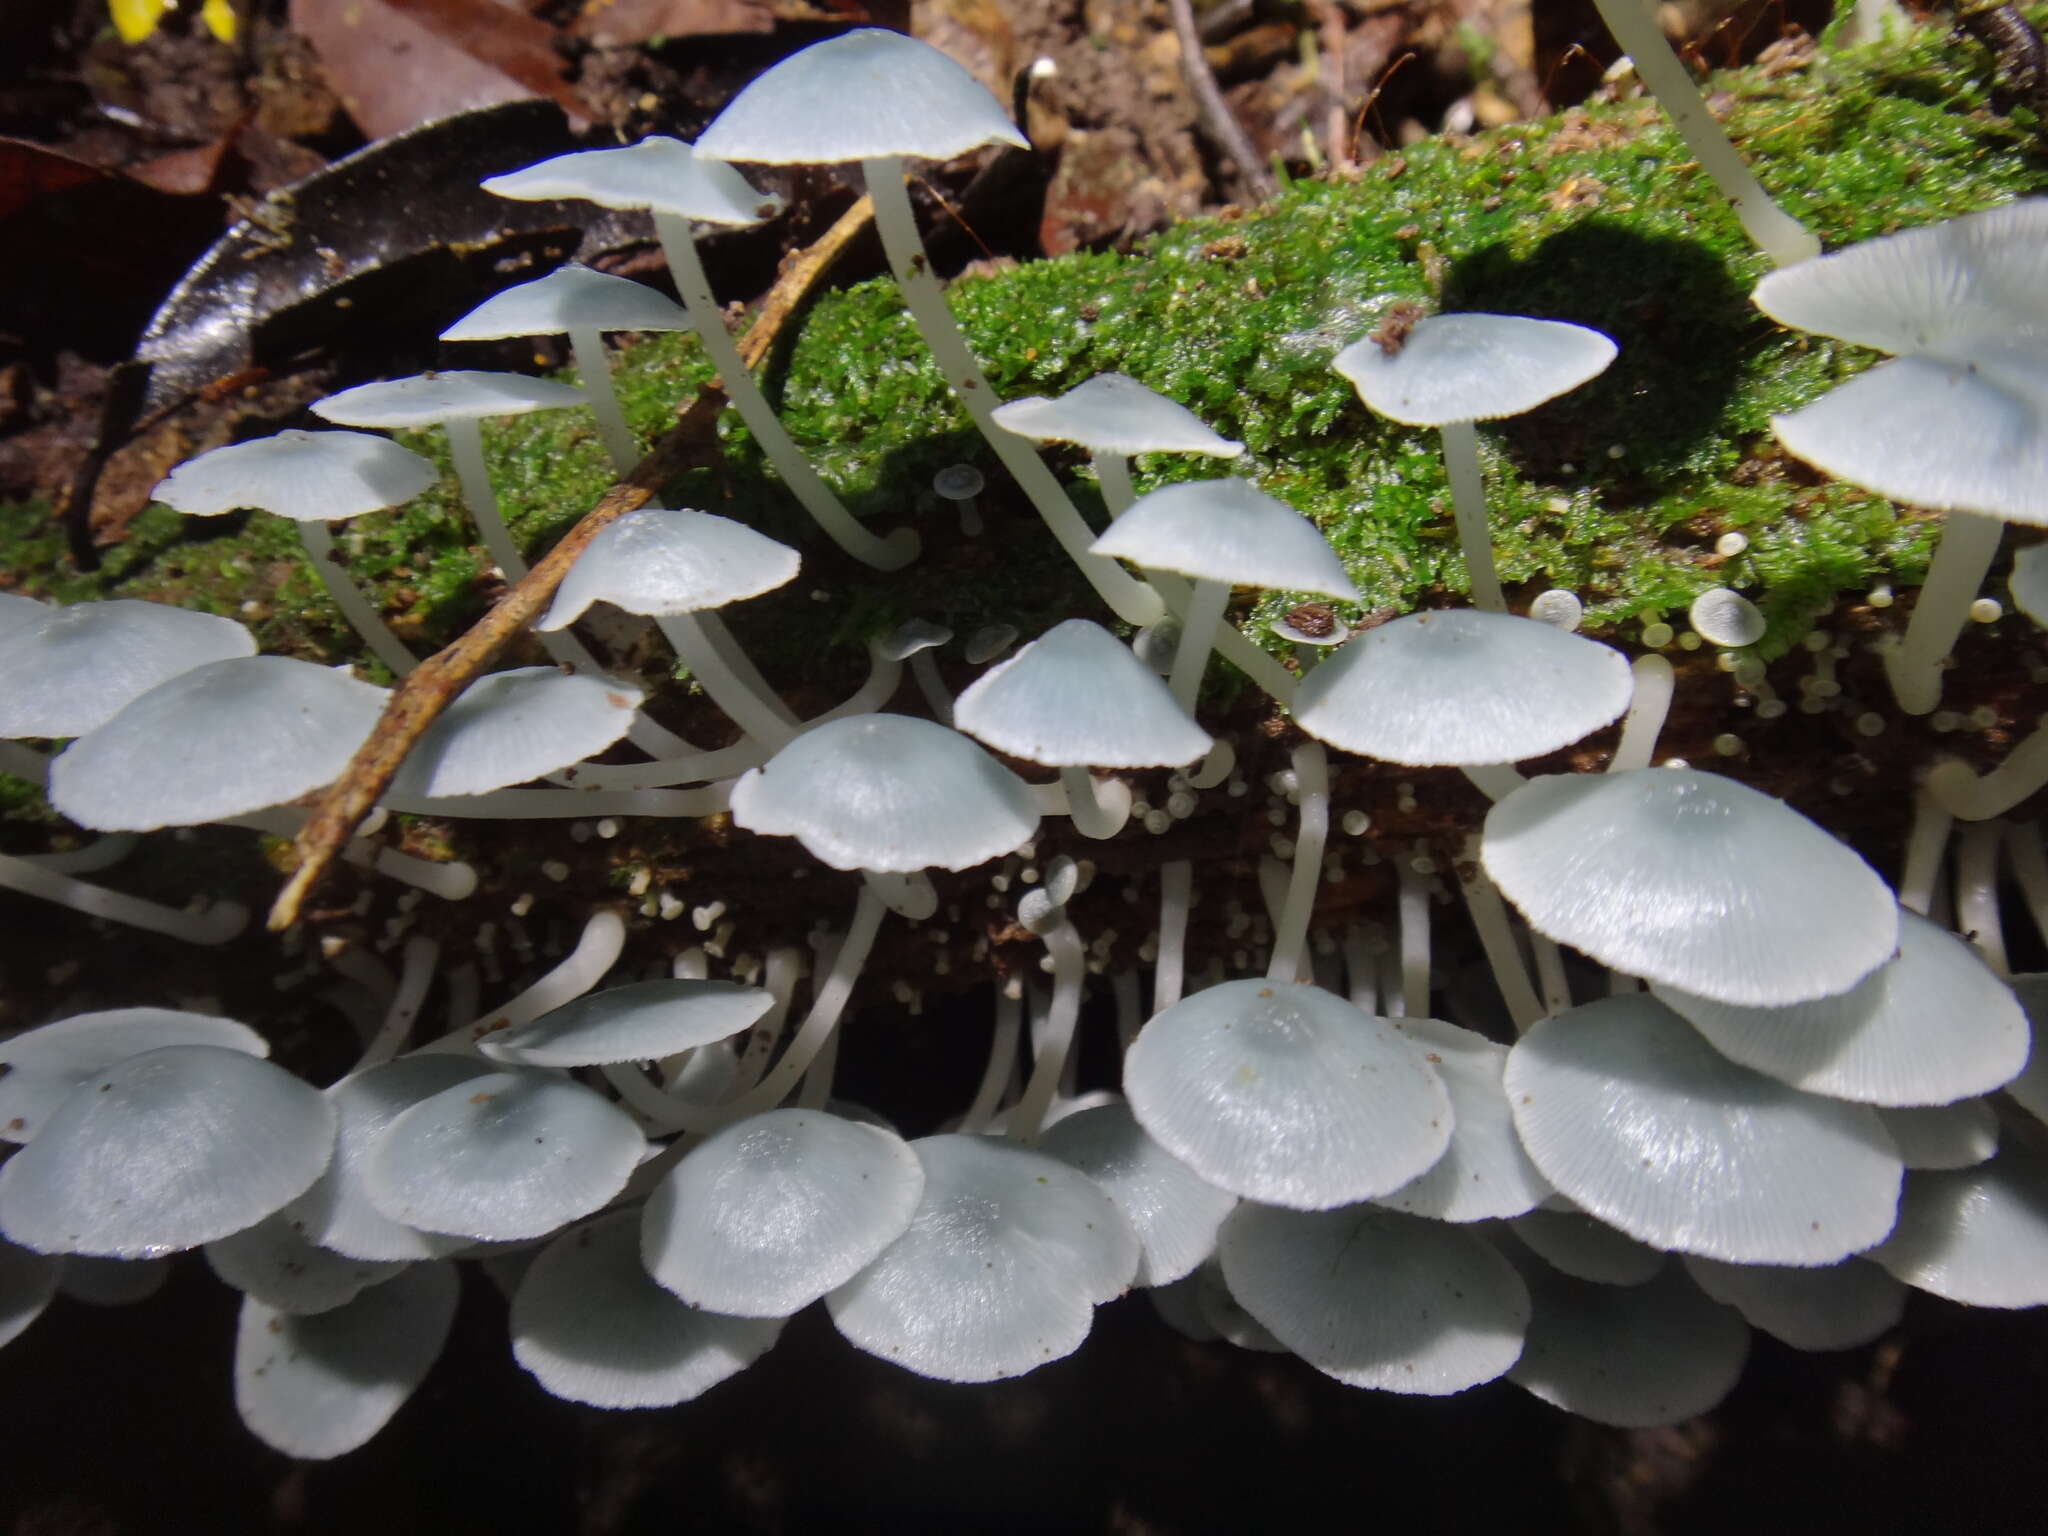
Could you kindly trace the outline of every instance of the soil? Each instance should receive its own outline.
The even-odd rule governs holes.
[[[1159,1325],[1142,1296],[1107,1306],[1081,1353],[1014,1381],[967,1389],[924,1381],[852,1351],[813,1307],[764,1361],[697,1404],[658,1413],[601,1414],[548,1399],[508,1356],[503,1299],[473,1272],[453,1342],[425,1387],[372,1446],[330,1465],[296,1465],[250,1438],[235,1417],[227,1375],[235,1299],[189,1254],[149,1303],[110,1312],[63,1299],[0,1359],[0,1518],[13,1536],[204,1530],[564,1530],[1065,1529],[1167,1534],[1344,1524],[1644,1533],[1788,1528],[2034,1530],[2047,1484],[2036,1445],[2048,1412],[2048,1334],[2039,1317],[1965,1310],[1916,1294],[1901,1329],[1858,1352],[1804,1357],[1759,1336],[1745,1380],[1714,1414],[1668,1430],[1625,1433],[1567,1419],[1503,1383],[1440,1402],[1349,1391],[1294,1360],[1189,1343]],[[1018,72],[1042,56],[1058,68],[1028,88],[1026,126],[1044,154],[1035,170],[997,185],[962,174],[937,180],[970,231],[941,265],[1116,247],[1244,196],[1243,178],[1197,121],[1163,0],[924,0],[891,13],[850,0],[499,0],[500,28],[488,0],[374,8],[466,17],[448,66],[369,102],[376,62],[284,0],[251,4],[232,48],[183,15],[132,45],[113,36],[98,0],[10,0],[0,33],[0,502],[38,500],[59,513],[94,459],[128,359],[158,305],[231,219],[349,152],[448,107],[435,93],[460,69],[546,88],[592,134],[696,133],[737,85],[836,18],[906,21],[1009,97]],[[1254,148],[1295,164],[1364,163],[1445,125],[1495,124],[1564,105],[1592,90],[1612,51],[1587,0],[1221,1],[1202,10],[1211,67]],[[431,362],[431,336],[397,330],[372,344],[335,332],[155,402],[73,512],[81,555],[112,539],[167,465],[257,413],[277,420],[336,382]],[[983,1049],[986,992],[932,1003],[888,1032],[853,1024],[841,1088],[919,1135],[970,1095]],[[177,946],[142,936],[90,954],[56,909],[11,901],[0,1028],[31,1018],[54,988],[93,990],[102,974],[183,963]],[[1826,18],[1817,4],[1749,4],[1675,16],[1713,63],[1732,62]],[[286,1019],[277,1053],[319,1080],[340,1069],[331,1012]],[[247,845],[201,831],[151,877],[169,894]],[[275,958],[212,988],[221,1011],[276,1014]],[[629,273],[652,267],[643,231],[622,223],[588,236],[582,255]],[[826,177],[793,182],[798,243],[844,205]],[[1845,743],[1832,742],[1822,778],[1774,786],[1794,800],[1832,794],[1826,774],[1860,772]],[[461,281],[444,257],[474,232],[448,227],[410,255]],[[1860,833],[1895,838],[1898,806],[1856,803]],[[752,250],[715,273],[736,300],[741,272],[771,270]],[[567,828],[538,835],[530,862],[569,852]],[[1678,718],[1672,732],[1710,740],[1713,722]],[[1036,959],[1016,934],[1010,964]]]

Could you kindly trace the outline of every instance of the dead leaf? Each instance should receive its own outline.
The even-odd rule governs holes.
[[[770,32],[774,25],[774,14],[765,0],[590,0],[568,29],[572,34],[599,47],[633,47],[657,39]]]

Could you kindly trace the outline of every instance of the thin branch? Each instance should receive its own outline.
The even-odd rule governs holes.
[[[1182,75],[1195,101],[1199,119],[1208,136],[1235,165],[1239,180],[1254,202],[1269,201],[1278,190],[1270,173],[1227,104],[1208,66],[1190,0],[1168,0],[1179,48]]]

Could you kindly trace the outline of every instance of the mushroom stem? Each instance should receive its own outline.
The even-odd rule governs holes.
[[[2001,979],[2011,977],[1997,892],[1999,856],[2005,824],[1991,819],[1966,828],[1959,837],[1954,874],[1957,929]]]
[[[561,962],[510,1001],[412,1051],[408,1055],[473,1053],[476,1042],[485,1035],[529,1022],[577,998],[597,985],[618,959],[625,945],[626,925],[617,911],[601,907],[589,917],[574,949]]]
[[[1968,611],[1998,551],[2005,527],[2001,519],[1952,511],[1941,534],[1902,641],[1883,658],[1898,706],[1910,715],[1926,715],[1940,702],[1944,663],[1967,619]]]
[[[1491,800],[1499,801],[1527,782],[1512,764],[1468,764],[1461,767],[1461,771],[1470,782]]]
[[[415,934],[405,944],[398,986],[388,1004],[382,1021],[353,1070],[359,1072],[392,1060],[410,1036],[434,977],[440,950],[440,943],[431,937]]]
[[[700,817],[715,815],[729,807],[731,781],[726,781],[688,790],[590,791],[567,789],[501,789],[478,795],[443,797],[387,793],[378,802],[389,810],[407,814],[457,818],[553,819],[596,816]]]
[[[1378,963],[1369,943],[1366,931],[1354,923],[1347,928],[1342,944],[1348,999],[1357,1007],[1369,1014],[1376,1014],[1380,1011],[1377,984]]]
[[[203,945],[224,944],[241,933],[249,918],[247,909],[233,902],[219,901],[197,914],[104,889],[16,856],[0,855],[0,887],[46,900],[84,914]]]
[[[1778,207],[1745,165],[1709,111],[1683,65],[1668,44],[1651,10],[1642,0],[1594,0],[1601,17],[1693,156],[1730,204],[1748,236],[1774,264],[1781,266],[1815,257],[1821,252],[1818,238]]]
[[[100,836],[80,848],[39,854],[18,856],[38,868],[65,876],[77,876],[104,871],[122,862],[138,843],[137,834],[113,833]]]
[[[1059,769],[1060,782],[1065,790],[1068,814],[1077,833],[1085,837],[1100,840],[1115,836],[1127,822],[1132,802],[1131,790],[1120,779],[1096,780],[1086,767],[1064,766]]]
[[[1557,944],[1542,934],[1529,930],[1530,945],[1547,1015],[1555,1015],[1573,1006],[1573,1000],[1561,952]]]
[[[801,951],[793,946],[780,946],[768,952],[763,983],[773,1001],[770,1010],[754,1025],[740,1058],[734,1085],[734,1093],[744,1093],[756,1085],[764,1074],[775,1044],[779,1040],[793,1000],[796,983],[807,970]]]
[[[1073,1041],[1081,999],[1086,955],[1077,931],[1071,922],[1064,917],[1043,937],[1054,962],[1052,1000],[1036,1053],[1033,1072],[1020,1099],[1009,1118],[1010,1138],[1028,1145],[1037,1142],[1044,1118],[1057,1092]]]
[[[1446,423],[1439,428],[1448,479],[1452,490],[1455,521],[1475,607],[1491,612],[1507,611],[1493,557],[1475,423],[1467,422]]]
[[[1192,863],[1187,860],[1171,860],[1161,866],[1161,909],[1153,1002],[1154,1016],[1180,1001],[1184,985],[1185,941],[1192,890]]]
[[[1941,867],[1953,821],[1952,813],[1944,807],[1930,784],[1921,788],[1915,796],[1914,813],[1905,844],[1902,870],[1896,885],[1899,904],[1904,908],[1922,916],[1930,916]]]
[[[1021,985],[1015,996],[999,990],[989,1056],[974,1098],[962,1119],[959,1131],[969,1134],[985,1133],[996,1115],[1014,1072],[1018,1041],[1021,1033],[1023,1010]]]
[[[905,187],[902,156],[865,159],[861,168],[874,208],[876,226],[904,302],[941,371],[979,429],[1075,564],[1111,609],[1124,621],[1139,626],[1156,623],[1166,610],[1158,592],[1132,576],[1108,557],[1089,553],[1094,536],[1056,478],[1026,439],[998,428],[991,413],[999,401],[957,327],[924,252]]]
[[[1140,1002],[1139,979],[1136,972],[1128,969],[1118,972],[1112,979],[1112,990],[1116,1013],[1116,1026],[1120,1048],[1127,1050],[1136,1037],[1144,1021]]]
[[[1398,907],[1400,926],[1401,1017],[1422,1017],[1428,1015],[1430,958],[1431,945],[1428,878],[1414,868],[1413,856],[1403,855],[1396,859],[1398,874]]]
[[[608,355],[599,329],[576,328],[567,332],[573,358],[602,439],[617,475],[624,479],[640,460],[640,446],[625,420],[615,388]]]
[[[1926,778],[1926,789],[1946,811],[1958,819],[1975,822],[1998,816],[2015,807],[2048,781],[2048,727],[2039,727],[2009,753],[1997,767],[1979,777],[1961,760],[1949,759],[1935,765]]]
[[[912,654],[910,662],[914,680],[934,718],[941,724],[951,726],[953,722],[953,699],[937,668],[932,648],[924,647]]]
[[[796,733],[794,726],[781,715],[779,698],[759,694],[731,667],[694,612],[658,617],[656,622],[676,652],[711,699],[748,734],[771,752],[786,744]]]
[[[1632,665],[1633,691],[1619,741],[1607,771],[1616,773],[1649,767],[1672,699],[1675,685],[1675,674],[1670,662],[1661,656],[1647,655],[1636,659]]]
[[[1480,861],[1480,837],[1475,833],[1468,836],[1457,872],[1467,907],[1493,975],[1518,1035],[1525,1033],[1546,1014],[1525,969],[1500,893],[1483,871]]]
[[[1216,633],[1229,598],[1229,585],[1220,581],[1199,578],[1193,586],[1168,681],[1169,692],[1192,719],[1199,689],[1211,650],[1211,639]]]
[[[2014,823],[2006,828],[2007,855],[2038,934],[2048,939],[2048,855],[2044,855],[2039,823]]]
[[[799,1108],[817,1111],[823,1111],[829,1102],[836,1075],[836,1067],[841,1037],[836,1029],[828,1034],[805,1074],[796,1101]]]
[[[346,620],[376,656],[402,678],[418,664],[416,656],[390,630],[379,613],[350,579],[327,523],[317,521],[296,522],[311,568]]]
[[[900,528],[879,538],[859,522],[821,478],[791,438],[742,359],[727,329],[700,259],[688,218],[656,210],[653,216],[679,296],[730,399],[777,473],[823,532],[847,554],[876,570],[893,571],[906,565],[918,555],[921,543],[914,529]]]
[[[1099,488],[1106,509],[1112,519],[1121,515],[1136,499],[1127,455],[1098,450],[1091,453],[1091,463],[1097,474]]]
[[[1320,881],[1329,820],[1329,780],[1327,755],[1322,743],[1311,739],[1299,743],[1291,753],[1300,809],[1293,864],[1280,917],[1276,923],[1268,980],[1292,983],[1298,976],[1317,887]]]

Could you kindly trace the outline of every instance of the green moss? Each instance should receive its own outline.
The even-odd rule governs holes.
[[[1621,355],[1602,378],[1529,416],[1483,429],[1500,569],[1509,584],[1569,586],[1585,597],[1595,630],[1679,609],[1707,585],[1742,584],[1771,617],[1771,649],[1791,643],[1813,610],[1880,581],[1916,582],[1926,566],[1931,524],[1789,462],[1770,440],[1769,416],[1802,405],[1875,359],[1868,351],[1777,329],[1746,298],[1765,266],[1647,98],[1403,151],[1348,182],[1298,181],[1269,209],[1175,226],[1132,255],[1084,254],[958,282],[951,301],[999,394],[1057,393],[1102,370],[1122,370],[1180,400],[1250,450],[1237,466],[1323,527],[1373,608],[1465,588],[1434,436],[1374,419],[1327,365],[1390,298],[1571,320],[1612,334]],[[915,521],[926,535],[925,559],[889,577],[856,566],[806,529],[732,413],[723,420],[725,464],[671,488],[674,501],[742,517],[804,548],[807,568],[792,588],[732,616],[770,675],[823,683],[860,670],[864,637],[914,614],[970,630],[1001,621],[1031,633],[1072,612],[1102,615],[948,396],[886,279],[823,295],[768,372],[791,432],[854,509],[880,529]],[[1990,115],[1981,56],[1924,27],[1897,46],[1825,55],[1795,74],[1717,76],[1730,132],[1761,178],[1830,248],[1980,208],[2048,186],[2031,127]],[[265,648],[330,657],[349,648],[284,524],[258,515],[220,531],[152,508],[95,579],[63,575],[61,548],[35,508],[0,508],[0,536],[25,589],[65,597],[149,594],[233,614],[253,600]],[[352,567],[421,642],[441,643],[479,611],[487,563],[460,516],[451,480],[404,511],[358,520],[344,536]],[[588,415],[568,411],[506,421],[487,430],[487,448],[517,539],[537,551],[581,517],[609,479]],[[688,338],[660,337],[630,349],[619,387],[630,420],[651,436],[710,371]],[[989,472],[989,532],[968,542],[927,487],[934,470],[965,459]],[[1213,462],[1155,457],[1136,466],[1139,488],[1219,472]],[[1088,515],[1101,519],[1084,461],[1064,466]],[[1714,555],[1715,538],[1737,529],[1752,543],[1733,563]],[[438,432],[405,439],[446,463]],[[1257,600],[1264,619],[1293,600],[1276,592]]]

